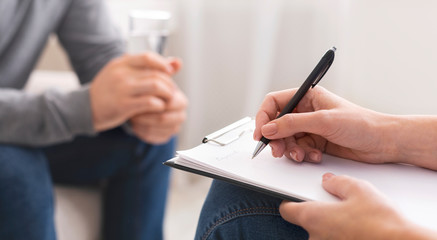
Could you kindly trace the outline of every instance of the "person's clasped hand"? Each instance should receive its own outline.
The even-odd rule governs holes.
[[[153,144],[158,144],[166,142],[175,134],[179,131],[181,125],[186,117],[187,98],[173,81],[171,77],[181,69],[181,61],[176,58],[165,58],[157,54],[150,52],[145,54],[133,55],[125,55],[111,61],[99,72],[91,84],[90,89],[90,95],[93,114],[94,128],[98,131],[102,131],[119,126],[125,122],[129,121],[134,132],[140,139]]]

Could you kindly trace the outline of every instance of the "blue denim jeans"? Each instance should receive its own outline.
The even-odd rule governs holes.
[[[308,239],[308,233],[302,228],[285,221],[281,217],[279,211],[279,206],[282,200],[253,191],[220,181],[214,180],[206,199],[201,212],[196,233],[195,240],[218,239],[248,239],[252,240],[261,239],[282,239],[295,240]]]
[[[124,133],[122,129],[115,129],[100,134],[96,137],[79,137],[70,143],[62,144],[42,149],[0,144],[0,239],[52,240],[56,238],[54,223],[53,183],[81,185],[97,184],[102,185],[104,191],[102,239],[130,239],[134,240],[147,239],[163,239],[162,226],[169,179],[169,168],[161,164],[174,155],[174,139],[163,145],[150,145]]]

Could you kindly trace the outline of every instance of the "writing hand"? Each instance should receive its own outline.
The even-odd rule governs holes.
[[[293,89],[270,93],[265,98],[256,116],[256,127],[253,138],[258,141],[262,135],[271,140],[270,144],[274,157],[280,157],[284,155],[297,161],[321,162],[322,152],[346,158],[375,163],[381,163],[391,158],[387,157],[393,149],[390,141],[384,141],[384,126],[380,124],[384,118],[382,114],[366,109],[345,100],[331,93],[322,87],[316,86],[305,95],[293,113],[285,115],[278,119],[274,119],[298,89]]]

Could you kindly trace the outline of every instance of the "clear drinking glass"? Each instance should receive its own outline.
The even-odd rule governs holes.
[[[169,24],[171,17],[171,13],[167,11],[155,10],[132,10],[129,15],[129,29],[128,52],[134,54],[141,53],[147,51],[153,51],[163,55],[165,45],[170,32],[169,29]]]

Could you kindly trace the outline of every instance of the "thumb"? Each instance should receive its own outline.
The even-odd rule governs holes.
[[[302,226],[304,222],[303,220],[305,215],[305,212],[313,207],[313,202],[295,202],[285,201],[285,200],[280,204],[279,211],[282,218],[289,222],[297,225]]]
[[[293,113],[287,114],[283,116],[268,123],[261,128],[261,132],[266,138],[271,139],[279,139],[289,137],[301,132],[317,134],[323,136],[322,132],[323,133],[328,125],[323,123],[323,119],[319,111],[314,112],[298,113]]]

